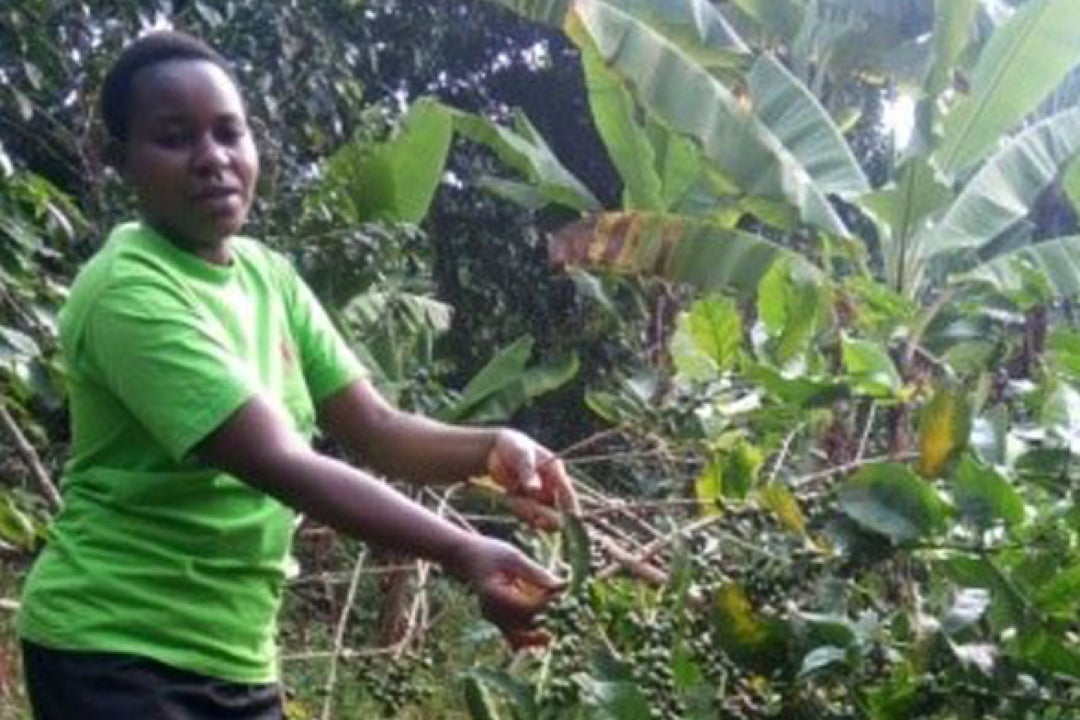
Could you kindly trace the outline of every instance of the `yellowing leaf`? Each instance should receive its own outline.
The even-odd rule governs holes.
[[[821,270],[793,252],[758,235],[725,227],[722,223],[676,215],[640,212],[594,214],[563,228],[553,236],[549,245],[549,260],[555,266],[594,268],[626,274],[660,277],[709,291],[736,291],[745,295],[755,292],[761,279],[778,259],[785,258],[809,277],[821,277]]]
[[[923,410],[919,425],[919,445],[920,455],[918,470],[923,477],[934,478],[941,475],[950,461],[967,446],[971,429],[971,416],[970,407],[961,389],[942,387],[937,390],[934,396]]]
[[[494,481],[490,475],[474,476],[468,480],[469,485],[483,491],[497,495],[502,495],[506,494],[506,488]]]
[[[308,707],[302,701],[295,699],[288,699],[285,703],[286,716],[298,720],[311,720],[314,716]]]
[[[783,527],[791,532],[801,535],[805,535],[806,529],[806,521],[797,500],[787,487],[777,482],[773,482],[764,487],[759,495],[763,505],[774,513]]]
[[[760,673],[770,673],[790,656],[792,635],[789,623],[756,611],[742,588],[734,583],[723,585],[713,597],[713,621],[716,638],[720,645],[737,663],[748,671]]]
[[[721,477],[722,492],[726,497],[745,498],[756,482],[765,459],[764,455],[759,448],[745,441],[739,441],[726,458]]]
[[[728,633],[733,640],[745,647],[756,647],[766,640],[767,631],[765,626],[759,619],[744,591],[737,584],[729,584],[720,588],[715,594],[716,611],[720,620],[726,624]]]
[[[701,505],[702,514],[706,516],[713,516],[721,514],[719,500],[722,490],[721,469],[716,462],[709,462],[702,473],[695,482],[695,495]]]

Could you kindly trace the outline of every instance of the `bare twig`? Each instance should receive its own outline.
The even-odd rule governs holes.
[[[331,662],[326,682],[324,686],[324,702],[321,715],[321,720],[330,720],[332,712],[334,689],[337,679],[338,664],[343,651],[344,639],[349,617],[355,598],[367,554],[365,549],[358,554],[344,605],[338,621],[335,633],[334,644],[330,657]]]
[[[636,563],[646,562],[679,539],[687,538],[712,526],[728,517],[732,514],[729,512],[700,518],[686,525],[674,530],[663,537],[653,541],[642,547],[631,559]],[[738,547],[746,552],[762,555],[770,555],[769,550],[745,540],[732,533],[720,530],[719,532],[724,538],[725,542]],[[597,579],[604,579],[613,575],[619,571],[620,562],[609,566],[601,570],[597,575]]]
[[[594,503],[611,509],[613,513],[619,514],[634,522],[636,526],[643,530],[653,537],[661,537],[662,533],[639,516],[627,511],[625,507],[621,507],[622,501],[608,497],[600,491],[578,480],[576,484],[584,500],[587,495]]]
[[[296,578],[287,582],[289,585],[296,586],[314,584],[325,584],[330,585],[351,583],[352,572],[325,572]],[[366,576],[390,574],[412,569],[414,566],[410,564],[398,564],[363,568],[361,574]]]
[[[395,645],[385,647],[375,647],[355,649],[351,648],[343,648],[336,652],[332,650],[328,651],[314,651],[285,655],[281,657],[281,662],[299,662],[328,659],[336,657],[340,660],[345,660],[392,655],[395,650]]]
[[[871,401],[865,420],[865,425],[856,454],[855,461],[861,461],[865,454],[872,428],[876,418],[877,402]]]
[[[643,512],[666,512],[674,510],[694,510],[702,507],[702,501],[696,498],[670,498],[661,500],[615,500],[612,505],[589,510],[583,513],[583,518],[587,520],[604,517],[613,514],[622,514],[628,512],[638,513]],[[657,531],[654,536],[659,536],[663,533]]]
[[[614,559],[616,566],[625,568],[636,576],[654,584],[663,584],[666,580],[666,573],[649,564],[647,558],[643,561],[636,558],[634,554],[623,548],[614,536],[618,536],[625,541],[636,543],[629,535],[620,529],[612,527],[598,518],[594,517],[582,516],[583,520],[589,521],[591,535],[606,553]],[[438,512],[460,517],[448,503],[449,493],[442,501]],[[586,490],[601,502],[610,502],[598,492],[591,489]],[[483,485],[476,485],[485,492],[495,492]],[[518,502],[534,504],[532,500],[519,498]],[[629,515],[633,519],[642,524],[639,518]],[[431,497],[439,497],[429,490]],[[659,532],[646,524],[652,532]]]
[[[20,606],[19,602],[14,600],[8,599],[0,599],[0,611],[9,611],[14,612],[18,611]]]
[[[769,479],[769,483],[774,482],[778,476],[780,470],[785,462],[793,441],[803,428],[803,424],[800,423],[787,435],[775,460],[770,473]]]
[[[13,418],[4,406],[0,402],[0,426],[12,442],[17,452],[29,470],[36,484],[53,511],[59,510],[62,504],[60,495],[44,467],[36,451],[23,434]]]
[[[570,456],[609,437],[616,436],[623,432],[623,428],[620,426],[596,433],[559,450],[556,454],[556,458],[565,460]]]
[[[594,533],[599,532],[611,537],[611,538],[631,544],[636,547],[642,544],[628,532],[617,526],[607,522],[601,516],[595,515],[587,514],[582,516],[581,519],[588,524]]]
[[[432,563],[425,561],[418,561],[416,565],[417,575],[417,587],[410,610],[407,616],[405,630],[394,655],[396,659],[404,652],[418,634],[420,629],[426,625],[424,618],[427,614],[427,587],[431,572]],[[439,499],[437,514],[441,517],[446,517],[450,509],[450,502],[459,487],[455,485],[447,488]]]
[[[715,515],[699,519],[645,545],[642,549],[632,556],[631,560],[636,563],[646,563],[663,549],[680,538],[689,536],[723,519],[723,515]],[[625,563],[619,562],[600,571],[595,577],[599,580],[607,578],[615,574]]]
[[[620,568],[645,581],[657,586],[663,586],[667,581],[668,577],[666,573],[648,562],[648,559],[641,559],[642,551],[637,555],[628,552],[607,536],[601,535],[596,538],[603,551],[609,555],[614,562],[613,566],[616,570]],[[603,569],[597,577],[602,578]]]
[[[793,488],[801,488],[820,480],[826,479],[836,475],[846,473],[864,466],[887,462],[894,462],[911,460],[918,457],[918,453],[910,452],[894,456],[892,455],[878,456],[855,461],[791,479],[790,484]]]
[[[447,517],[455,522],[468,531],[475,533],[479,532],[474,525],[470,523],[467,517],[448,504],[445,508],[445,513]],[[442,498],[430,488],[424,488],[424,492],[430,497],[441,502]]]
[[[668,451],[663,448],[656,448],[656,449],[636,451],[625,451],[590,455],[571,458],[563,459],[564,464],[569,465],[580,465],[619,461],[646,458],[663,457],[668,455]]]

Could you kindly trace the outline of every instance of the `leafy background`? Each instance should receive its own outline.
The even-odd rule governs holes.
[[[1080,342],[1072,299],[1080,288],[1078,257],[1080,5],[1071,0],[727,0],[530,0],[411,2],[57,2],[14,0],[0,10],[0,598],[0,718],[24,718],[11,618],[20,582],[54,509],[67,432],[55,316],[69,282],[112,223],[131,213],[130,199],[100,160],[93,102],[103,71],[127,39],[164,23],[199,33],[236,62],[259,136],[265,171],[251,233],[292,256],[387,394],[403,406],[457,422],[513,422],[559,450],[581,486],[585,512],[552,537],[533,537],[505,519],[499,499],[477,486],[415,494],[448,516],[513,539],[573,577],[572,589],[546,619],[558,640],[544,652],[511,658],[457,590],[429,567],[304,525],[283,619],[284,668],[292,715],[304,717],[639,718],[1068,718],[1080,706],[1076,595],[1080,582],[1075,454],[1080,451]]]

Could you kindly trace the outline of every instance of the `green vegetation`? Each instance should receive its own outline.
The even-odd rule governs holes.
[[[268,10],[238,3],[162,3],[158,11],[240,59],[270,166],[254,233],[292,254],[388,394],[404,405],[459,422],[515,421],[557,448],[581,484],[585,512],[552,537],[533,537],[497,516],[498,501],[471,487],[421,499],[514,539],[572,575],[572,587],[546,618],[555,640],[547,650],[511,657],[456,590],[428,569],[304,526],[282,626],[286,677],[296,717],[625,718],[1070,718],[1080,709],[1080,474],[1080,336],[1073,303],[1080,286],[1078,227],[1080,5],[1071,0],[982,3],[977,0],[511,0],[438,3],[320,1]],[[18,1],[0,12],[0,218],[0,408],[8,424],[0,456],[0,596],[11,598],[53,507],[43,479],[58,475],[66,434],[54,315],[73,271],[125,205],[90,149],[90,93],[111,51],[151,17],[131,9]],[[0,718],[20,717],[7,610],[0,608]]]

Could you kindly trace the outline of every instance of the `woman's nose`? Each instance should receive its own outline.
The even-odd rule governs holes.
[[[208,134],[196,146],[193,161],[195,169],[201,172],[216,172],[223,168],[228,162],[228,156],[227,149]]]

